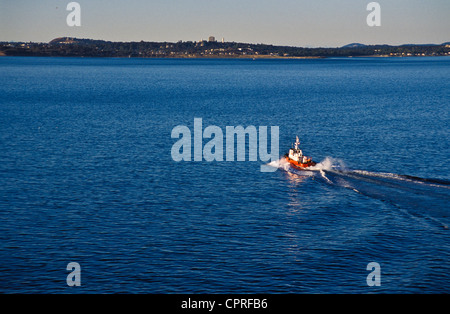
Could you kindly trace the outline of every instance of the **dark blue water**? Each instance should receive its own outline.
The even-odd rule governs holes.
[[[402,293],[450,293],[450,211],[449,134],[450,58],[365,58],[302,60],[168,60],[64,58],[23,58],[1,57],[0,66],[0,292],[45,293],[357,293],[387,292]],[[316,171],[296,172],[280,163],[276,172],[260,173],[261,161],[197,162],[173,162],[171,130],[178,125],[186,125],[193,131],[194,118],[203,118],[203,126],[280,126],[280,156],[299,135],[304,152],[320,163]],[[68,262],[78,262],[81,267],[81,287],[67,287]],[[381,265],[381,287],[369,287],[366,282],[370,261]]]

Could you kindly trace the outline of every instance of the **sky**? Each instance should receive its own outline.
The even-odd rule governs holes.
[[[366,17],[371,12],[366,9],[371,0],[173,0],[77,0],[81,8],[81,26],[68,27],[66,19],[69,12],[65,9],[70,0],[0,0],[0,41],[22,41],[47,42],[58,37],[72,37],[98,39],[113,41],[197,41],[214,35],[218,41],[223,38],[227,41],[308,47],[337,47],[351,43],[400,45],[401,44],[438,44],[450,41],[450,0],[379,0],[381,11],[381,26],[368,27]]]

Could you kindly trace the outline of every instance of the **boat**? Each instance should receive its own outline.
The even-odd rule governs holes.
[[[293,146],[295,146],[293,148],[289,149],[289,153],[285,154],[285,157],[292,167],[299,170],[307,170],[308,167],[316,166],[316,162],[312,161],[313,160],[309,157],[304,155],[302,151],[299,147],[300,143],[298,136],[297,135],[296,140],[296,141]]]

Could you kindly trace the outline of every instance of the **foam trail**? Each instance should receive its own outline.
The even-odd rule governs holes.
[[[319,170],[321,175],[329,184],[333,184],[334,183],[330,180],[328,178],[326,175],[324,170],[321,169]]]
[[[440,179],[436,179],[422,178],[414,176],[404,175],[392,173],[378,172],[374,172],[363,170],[353,170],[352,172],[359,175],[368,177],[372,177],[386,179],[404,181],[412,182],[418,184],[426,184],[430,186],[443,188],[450,189],[450,182]]]
[[[326,157],[324,160],[318,163],[314,166],[309,167],[308,169],[311,170],[323,170],[327,171],[338,170],[345,170],[346,168],[345,164],[342,160],[335,158],[330,157]]]
[[[267,164],[269,166],[275,167],[286,171],[289,171],[290,165],[288,161],[287,162],[285,158],[280,158],[279,160],[273,161]]]

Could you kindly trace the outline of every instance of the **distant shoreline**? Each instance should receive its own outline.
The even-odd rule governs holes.
[[[219,59],[230,60],[234,59],[247,60],[311,60],[335,58],[349,59],[354,58],[413,58],[436,57],[450,57],[445,55],[423,56],[391,56],[387,55],[379,56],[381,55],[347,56],[333,56],[329,57],[325,56],[303,56],[299,57],[295,56],[268,56],[262,55],[252,56],[246,55],[248,56],[170,56],[140,57],[132,56],[134,57],[124,56],[63,56],[55,55],[57,56],[41,55],[7,55],[0,51],[0,57],[22,57],[27,58],[31,57],[54,58],[84,58],[107,59],[169,59],[187,59],[197,59],[210,60]]]
[[[68,37],[59,37],[47,43],[19,42],[0,42],[0,56],[38,56],[83,57],[157,58],[173,58],[210,59],[214,58],[231,59],[314,59],[333,57],[395,57],[450,56],[450,42],[437,45],[417,45],[411,44],[398,46],[382,45],[367,45],[355,43],[335,48],[310,48],[286,46],[277,46],[265,44],[252,44],[246,43],[209,41],[185,42],[180,41],[176,43],[166,42],[113,42],[101,40],[83,39]]]

